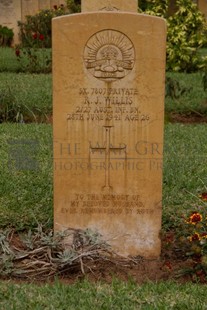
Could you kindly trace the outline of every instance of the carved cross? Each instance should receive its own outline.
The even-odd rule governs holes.
[[[111,153],[112,151],[116,151],[125,150],[125,160],[126,158],[126,145],[122,147],[121,146],[117,147],[115,147],[111,146],[111,136],[110,138],[111,132],[111,128],[114,127],[110,125],[106,125],[102,127],[105,129],[105,141],[104,145],[106,146],[94,147],[90,144],[90,150],[93,152],[100,151],[104,151],[105,155],[105,183],[103,187],[101,188],[104,190],[109,190],[109,191],[113,189],[110,182],[110,165]]]

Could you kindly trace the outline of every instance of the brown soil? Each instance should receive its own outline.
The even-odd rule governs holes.
[[[174,235],[171,231],[162,239],[162,252],[160,258],[154,259],[145,259],[141,257],[135,257],[127,259],[123,259],[118,256],[112,257],[107,255],[96,258],[98,259],[93,260],[89,258],[84,260],[82,266],[78,263],[76,263],[60,274],[57,274],[58,278],[64,283],[72,284],[78,280],[81,280],[85,278],[92,282],[103,281],[109,283],[115,278],[125,281],[132,280],[137,283],[141,284],[149,280],[155,282],[169,280],[175,280],[181,282],[192,281],[192,277],[189,275],[180,275],[185,268],[192,266],[190,260],[187,260],[184,253],[179,248],[179,244],[175,245]],[[44,276],[40,278],[38,277],[30,276],[26,274],[24,278],[15,276],[8,279],[17,282],[33,282],[38,283],[53,282],[54,278],[54,274],[52,277]],[[14,234],[10,240],[13,248],[25,250],[18,236]],[[201,276],[200,282],[206,283],[206,280]],[[8,278],[2,278],[7,280]]]
[[[169,122],[176,123],[193,124],[203,123],[207,123],[207,116],[205,115],[203,115],[198,112],[181,113],[177,113],[173,112],[169,114]]]
[[[192,281],[192,276],[182,272],[189,267],[192,268],[192,262],[186,258],[185,254],[174,241],[173,233],[168,233],[162,241],[162,250],[160,258],[156,259],[145,259],[141,257],[137,257],[127,260],[123,260],[118,257],[117,258],[106,258],[98,259],[95,261],[84,261],[84,275],[81,270],[81,266],[77,264],[58,276],[60,280],[66,283],[73,283],[78,280],[86,278],[92,282],[101,281],[99,280],[109,283],[115,278],[125,281],[132,280],[139,284],[143,283],[149,280],[154,282],[166,280],[176,280],[180,282]],[[207,116],[204,116],[196,112],[192,112],[187,114],[172,113],[168,116],[170,122],[175,123],[193,124],[202,123],[207,123]],[[53,281],[53,278],[45,278],[44,280],[36,278],[31,278],[23,279],[14,277],[16,278],[10,278],[15,281],[32,281],[40,283],[44,283],[46,281]],[[18,237],[14,235],[12,242],[13,246],[20,249],[22,245]],[[207,281],[204,275],[200,275],[200,283],[206,283]],[[47,123],[52,123],[52,116],[48,116]]]
[[[78,279],[82,279],[86,277],[89,280],[93,282],[100,281],[104,281],[110,284],[114,278],[124,281],[132,280],[136,283],[141,284],[147,281],[157,282],[160,281],[173,280],[177,280],[183,282],[191,280],[190,277],[184,276],[178,278],[178,273],[186,266],[186,262],[182,261],[166,261],[161,258],[160,259],[150,260],[140,259],[134,264],[129,262],[124,264],[120,262],[107,262],[103,261],[98,263],[93,264],[93,266],[88,265],[88,271],[86,270],[86,275],[81,274],[83,273],[63,275],[61,278],[62,281],[66,283],[72,283]]]
[[[171,245],[171,249],[167,249],[166,243],[164,240],[162,251],[160,258],[154,259],[145,259],[141,257],[136,257],[131,260],[127,261],[122,261],[118,259],[109,261],[101,261],[90,264],[86,264],[86,268],[85,269],[86,275],[81,274],[83,273],[73,274],[70,273],[62,275],[61,280],[66,283],[72,283],[78,279],[86,278],[93,282],[100,281],[104,281],[110,284],[115,277],[123,281],[133,280],[136,284],[141,284],[147,281],[157,282],[162,281],[171,280],[175,280],[184,283],[182,282],[192,281],[192,277],[190,275],[183,272],[186,268],[191,267],[191,263],[190,260],[187,260],[183,253],[179,252]],[[200,283],[201,282],[206,282],[201,279]]]

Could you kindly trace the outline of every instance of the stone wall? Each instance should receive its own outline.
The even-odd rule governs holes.
[[[19,30],[17,25],[17,21],[23,21],[26,15],[33,15],[39,11],[40,10],[53,8],[54,4],[55,5],[65,4],[66,0],[0,0],[0,25],[6,26],[13,29],[14,33],[14,43],[12,44],[17,44],[19,40],[18,35]]]

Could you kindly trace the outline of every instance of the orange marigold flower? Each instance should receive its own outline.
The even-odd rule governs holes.
[[[201,235],[201,238],[206,238],[207,240],[207,232],[202,232],[204,233],[201,233],[200,237]]]
[[[202,215],[201,214],[197,212],[193,212],[191,216],[189,218],[188,223],[190,223],[194,225],[197,224],[197,223],[202,221]]]
[[[170,261],[166,261],[164,264],[164,267],[169,270],[172,270],[172,265]]]
[[[189,237],[190,242],[196,241],[200,241],[201,239],[200,235],[197,233],[195,233],[195,234]]]
[[[199,195],[199,196],[203,201],[207,201],[207,192],[205,192]]]

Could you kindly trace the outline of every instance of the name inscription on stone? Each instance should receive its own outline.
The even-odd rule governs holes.
[[[80,102],[78,106],[71,112],[73,113],[68,113],[67,118],[68,121],[82,121],[86,120],[95,121],[122,121],[131,122],[148,123],[150,120],[150,114],[141,110],[141,109],[137,103],[138,99],[138,90],[133,88],[127,89],[129,88],[80,88],[78,94],[80,97]]]

